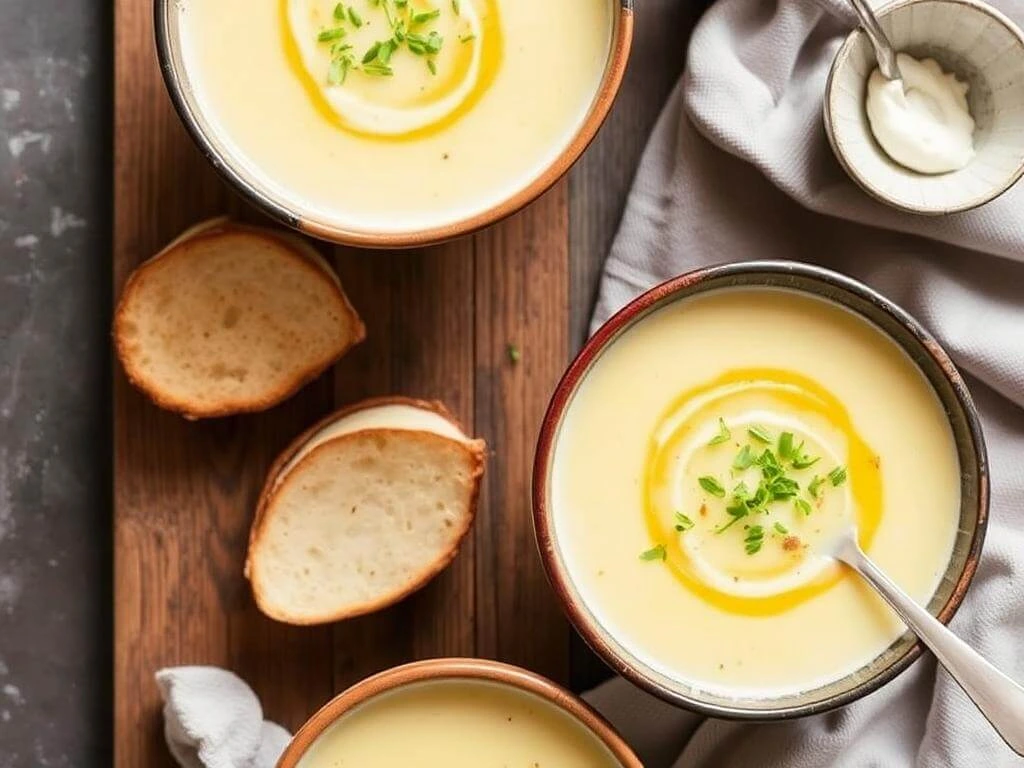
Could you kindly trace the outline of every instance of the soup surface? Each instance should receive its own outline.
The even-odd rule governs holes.
[[[530,183],[570,142],[592,105],[608,62],[613,20],[610,0],[354,0],[179,0],[182,49],[189,81],[204,114],[238,161],[293,209],[312,217],[361,230],[406,231],[453,222],[488,209]]]
[[[827,556],[838,533],[855,522],[867,553],[899,584],[922,603],[931,598],[949,561],[959,521],[959,464],[951,429],[935,392],[911,359],[876,327],[838,305],[805,294],[775,289],[728,289],[678,301],[642,319],[610,345],[585,377],[567,410],[556,444],[552,479],[553,527],[571,579],[595,617],[628,650],[659,672],[722,696],[765,697],[801,692],[835,680],[873,660],[905,630],[894,614],[855,576]]]
[[[300,768],[552,768],[615,768],[621,764],[598,739],[570,716],[540,697],[508,686],[473,680],[445,680],[415,684],[374,697],[337,721],[320,736],[299,763]]]

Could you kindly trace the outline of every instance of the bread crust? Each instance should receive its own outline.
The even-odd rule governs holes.
[[[309,452],[290,473],[281,478],[281,473],[297,454],[324,429],[344,417],[363,410],[388,405],[406,405],[430,411],[443,417],[465,434],[465,429],[441,402],[421,400],[402,396],[387,396],[367,399],[341,408],[322,419],[301,434],[274,461],[258,498],[243,572],[251,584],[256,604],[263,613],[273,619],[293,625],[313,625],[335,622],[379,611],[400,601],[422,588],[454,560],[476,517],[481,483],[486,464],[486,443],[480,439],[462,442],[430,432],[417,430],[373,428],[348,433],[331,439]],[[264,602],[257,583],[253,579],[253,557],[264,536],[265,522],[275,499],[287,485],[288,477],[297,468],[320,452],[348,441],[354,441],[368,433],[394,435],[402,434],[408,439],[411,433],[414,439],[455,444],[469,456],[471,468],[469,478],[471,484],[467,515],[449,548],[432,561],[403,588],[370,601],[339,611],[316,616],[296,616],[276,610]]]
[[[185,231],[159,252],[134,270],[125,283],[114,314],[112,336],[116,354],[130,383],[142,392],[160,408],[174,412],[189,420],[220,417],[264,411],[286,400],[320,375],[366,337],[366,328],[344,291],[337,275],[316,249],[296,236],[266,228],[242,224],[225,217],[218,217],[198,224]],[[244,401],[223,400],[214,406],[200,406],[195,403],[179,399],[164,392],[141,371],[128,347],[125,331],[131,301],[147,279],[147,274],[160,260],[170,257],[183,246],[192,245],[204,239],[215,239],[239,234],[275,242],[286,253],[292,255],[296,266],[329,280],[342,312],[348,319],[352,332],[344,345],[327,358],[313,361],[286,383],[262,397]]]

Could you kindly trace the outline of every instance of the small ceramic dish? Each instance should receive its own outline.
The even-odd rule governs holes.
[[[575,163],[594,138],[609,112],[617,94],[628,62],[633,32],[633,0],[605,0],[612,7],[613,27],[606,65],[588,112],[563,149],[526,182],[509,184],[487,208],[454,221],[447,220],[384,231],[371,224],[346,223],[321,211],[305,206],[299,197],[262,173],[230,141],[214,116],[205,108],[187,71],[182,17],[187,5],[180,0],[154,0],[156,50],[162,76],[172,103],[186,130],[216,171],[245,199],[276,220],[313,237],[346,245],[374,248],[410,248],[433,244],[464,236],[508,217],[535,200],[556,183]]]
[[[828,138],[840,163],[855,182],[876,199],[907,212],[937,216],[970,209],[990,201],[1010,188],[1024,173],[1024,36],[1019,28],[1005,16],[979,0],[899,0],[878,10],[879,22],[897,50],[919,58],[933,58],[948,72],[969,83],[968,104],[976,123],[974,138],[976,156],[960,171],[934,175],[916,173],[892,161],[873,138],[865,108],[868,78],[878,65],[866,34],[859,28],[849,35],[838,51],[829,74],[824,102],[824,120]]]
[[[277,764],[277,768],[296,768],[320,736],[344,716],[363,704],[379,696],[405,687],[444,681],[482,681],[514,689],[544,700],[563,712],[598,740],[624,768],[643,768],[641,762],[607,721],[576,696],[547,679],[518,667],[494,661],[464,658],[443,658],[412,663],[387,670],[356,684],[333,699],[315,714],[296,734]]]
[[[624,638],[606,627],[599,616],[599,607],[589,604],[565,553],[569,544],[559,539],[553,477],[560,434],[573,401],[596,363],[626,332],[649,315],[678,301],[727,288],[771,288],[795,291],[835,303],[873,324],[909,356],[931,385],[949,422],[960,465],[960,520],[946,570],[927,608],[946,624],[960,605],[977,567],[987,522],[989,490],[986,452],[978,418],[969,393],[954,364],[932,336],[902,309],[865,285],[829,270],[806,264],[766,261],[728,264],[698,270],[667,281],[635,299],[603,325],[585,345],[556,388],[542,424],[533,472],[533,512],[538,545],[547,574],[567,616],[591,647],[616,672],[668,702],[715,717],[754,720],[775,720],[816,714],[851,703],[888,683],[920,656],[923,646],[908,631],[867,664],[832,682],[796,693],[767,697],[735,697],[722,695],[655,668]]]

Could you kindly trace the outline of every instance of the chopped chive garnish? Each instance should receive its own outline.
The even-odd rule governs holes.
[[[726,495],[726,490],[717,479],[711,476],[703,476],[698,479],[698,482],[705,491],[717,497],[722,498]]]
[[[318,42],[326,42],[338,40],[346,35],[346,30],[341,27],[336,27],[334,28],[322,30],[318,35]]]
[[[659,544],[640,554],[640,559],[646,561],[652,561],[659,560],[664,561],[666,558],[666,549],[663,544]]]
[[[752,425],[747,431],[749,435],[759,442],[766,444],[770,444],[772,441],[771,435],[762,427],[758,425]]]
[[[694,527],[694,523],[692,519],[680,512],[675,512],[675,529],[680,532],[686,531]]]
[[[709,446],[715,446],[723,443],[729,440],[731,436],[731,433],[723,419],[719,417],[718,424],[718,432],[708,443]]]
[[[755,453],[749,444],[744,446],[737,454],[733,461],[732,468],[738,471],[744,471],[749,468],[755,463],[756,459]]]
[[[748,529],[744,540],[746,553],[752,555],[760,551],[763,545],[764,535],[764,530],[762,526],[758,525],[754,525]]]

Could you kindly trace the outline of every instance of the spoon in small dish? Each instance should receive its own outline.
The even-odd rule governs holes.
[[[863,28],[874,50],[881,74],[889,81],[902,81],[902,76],[897,61],[897,53],[881,26],[869,3],[869,0],[850,0],[861,22]]]
[[[831,556],[852,568],[879,593],[923,643],[930,648],[940,662],[1006,742],[1017,754],[1024,755],[1024,689],[996,668],[916,602],[879,569],[866,555],[858,544],[856,526],[849,526],[836,542]]]

